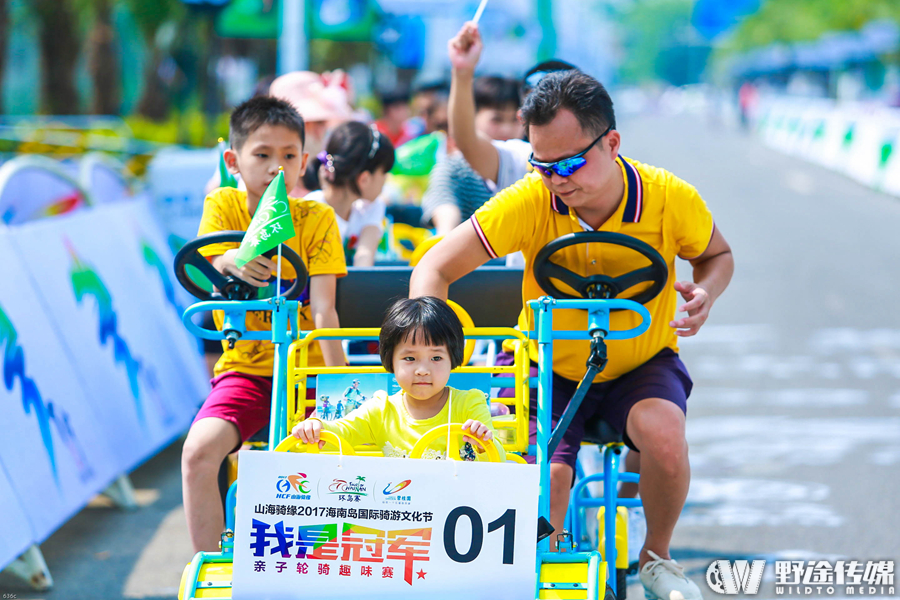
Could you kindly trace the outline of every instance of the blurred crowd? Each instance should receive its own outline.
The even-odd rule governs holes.
[[[494,75],[474,75],[483,47],[477,25],[467,23],[447,45],[452,76],[450,81],[432,81],[412,87],[385,88],[376,93],[382,109],[378,118],[358,106],[352,79],[342,70],[320,73],[302,71],[285,74],[258,86],[255,95],[270,95],[290,102],[304,118],[306,129],[305,149],[309,157],[304,176],[290,195],[324,201],[334,207],[344,240],[348,264],[371,267],[385,245],[386,231],[398,223],[412,239],[407,245],[411,250],[428,236],[445,234],[470,216],[497,192],[521,178],[531,169],[527,162],[531,152],[518,113],[524,97],[545,73],[576,68],[567,62],[552,60],[535,65],[519,79]],[[208,182],[208,191],[226,183],[218,173]],[[363,123],[370,131],[348,128],[348,123]]]

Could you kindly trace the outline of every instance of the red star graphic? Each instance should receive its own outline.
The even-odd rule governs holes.
[[[427,573],[423,571],[425,570],[421,570],[415,574],[419,575],[418,576],[418,579],[424,579],[426,574]]]

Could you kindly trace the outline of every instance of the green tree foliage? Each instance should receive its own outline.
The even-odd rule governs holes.
[[[144,72],[143,92],[138,105],[138,112],[155,121],[162,121],[169,115],[169,97],[167,87],[159,75],[160,67],[174,41],[175,22],[184,17],[184,7],[180,0],[122,0],[131,12],[137,25],[142,33],[149,57]],[[166,26],[174,35],[166,35]]]
[[[92,101],[88,111],[95,114],[118,114],[121,103],[121,86],[120,67],[111,12],[124,0],[32,0],[31,9],[38,21],[40,30],[39,38],[43,67],[41,71],[42,111],[52,114],[68,114],[81,112],[81,103],[75,82],[75,72],[81,51],[86,51],[89,75],[93,85]]]
[[[88,67],[94,90],[90,111],[94,114],[119,114],[122,94],[118,54],[115,44],[115,32],[112,21],[112,6],[115,0],[93,0],[93,23],[88,38]]]
[[[149,48],[154,45],[157,33],[165,22],[184,16],[184,7],[180,0],[121,0],[129,8]]]
[[[675,49],[689,46],[693,38],[693,30],[690,21],[694,0],[639,0],[627,4],[619,16],[621,36],[622,57],[619,75],[624,83],[636,83],[650,79],[669,79],[668,67],[673,63],[668,57],[676,53]]]
[[[51,114],[71,114],[79,112],[79,97],[75,83],[75,67],[77,62],[80,46],[77,9],[74,0],[34,0],[32,8],[39,21],[39,41],[42,58],[41,80],[42,100],[42,111]]]
[[[7,54],[6,50],[9,39],[9,9],[7,0],[0,0],[0,97],[2,97],[2,83],[5,70],[5,66]],[[0,110],[2,110],[2,103],[0,103]]]
[[[351,64],[370,62],[373,52],[373,45],[369,42],[344,42],[321,39],[314,39],[309,42],[310,71],[323,72],[346,67]]]
[[[872,20],[888,18],[900,22],[900,3],[896,0],[766,0],[758,12],[744,19],[724,46],[725,51],[744,51],[776,43],[788,43],[815,40],[827,31],[857,30]]]

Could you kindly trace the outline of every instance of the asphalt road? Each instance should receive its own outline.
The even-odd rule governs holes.
[[[699,336],[684,343],[682,354],[696,382],[687,417],[693,480],[688,503],[674,537],[672,551],[709,597],[716,597],[705,584],[706,568],[713,559],[763,558],[769,561],[759,598],[774,598],[772,560],[900,559],[900,519],[894,498],[900,490],[900,333],[895,308],[900,289],[895,262],[900,253],[900,200],[869,190],[837,174],[772,151],[751,136],[694,116],[624,118],[620,125],[624,155],[665,168],[694,184],[709,204],[719,227],[734,249],[737,275]],[[100,505],[84,509],[41,546],[56,583],[54,591],[37,595],[6,575],[0,575],[0,592],[24,599],[174,598],[183,566],[191,557],[181,504],[179,441],[131,475],[143,506],[131,514]],[[642,598],[640,586],[632,577],[628,597]]]
[[[772,560],[900,559],[900,522],[894,498],[900,489],[900,336],[895,307],[900,287],[895,259],[900,253],[900,199],[877,193],[842,176],[766,148],[757,139],[694,117],[630,119],[623,126],[623,154],[666,168],[695,185],[706,200],[734,253],[737,268],[732,284],[715,306],[701,334],[683,344],[682,353],[696,384],[687,407],[692,481],[688,502],[673,541],[673,554],[685,564],[709,597],[714,596],[702,582],[712,559],[761,557],[769,560],[760,597],[774,597]]]

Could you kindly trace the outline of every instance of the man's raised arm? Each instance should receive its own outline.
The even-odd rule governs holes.
[[[449,285],[488,261],[490,257],[480,240],[471,221],[466,221],[458,226],[425,254],[412,273],[410,281],[410,298],[425,296],[433,296],[447,300]]]
[[[452,67],[451,86],[448,107],[449,133],[471,167],[484,179],[497,183],[500,161],[498,152],[488,137],[478,132],[475,127],[475,107],[473,87],[474,72],[484,46],[477,25],[468,21],[456,36],[448,42],[448,52]]]

